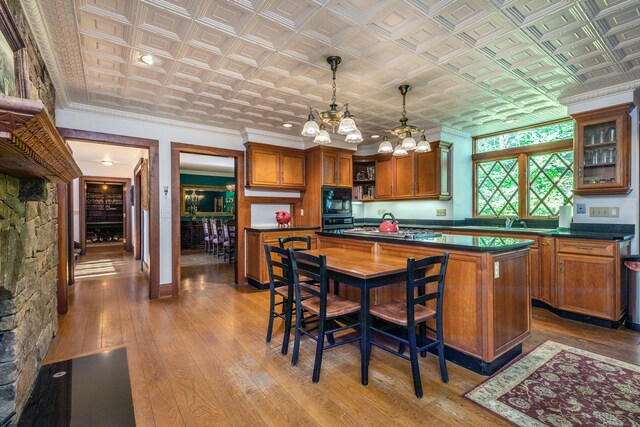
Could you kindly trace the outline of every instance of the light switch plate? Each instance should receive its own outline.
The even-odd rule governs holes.
[[[618,207],[611,207],[610,210],[610,217],[615,218],[619,218],[620,214],[620,208]]]
[[[500,265],[499,261],[495,261],[494,264],[494,278],[499,278],[500,276]]]

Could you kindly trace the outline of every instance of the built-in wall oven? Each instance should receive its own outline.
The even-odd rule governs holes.
[[[352,190],[348,188],[322,187],[322,227],[323,231],[338,232],[341,230],[353,228],[352,199]]]

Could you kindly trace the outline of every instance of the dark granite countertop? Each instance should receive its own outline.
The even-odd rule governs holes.
[[[590,231],[586,229],[587,224],[583,225],[580,230],[568,229],[519,228],[506,229],[505,227],[487,226],[475,226],[471,225],[463,226],[427,225],[410,225],[404,226],[400,221],[399,225],[401,230],[404,228],[410,228],[417,229],[422,228],[432,230],[453,230],[460,231],[467,230],[477,232],[481,231],[509,234],[526,234],[550,237],[575,238],[579,238],[601,240],[629,240],[633,238],[635,234],[629,234],[623,231],[616,230],[612,226],[613,231],[604,232],[600,226],[598,231]],[[379,224],[369,223],[360,224],[357,227],[365,226],[370,228]]]
[[[265,226],[261,226],[245,227],[245,231],[261,232],[282,231],[290,231],[313,230],[320,230],[321,227],[317,226],[303,226],[299,227],[279,228],[276,225],[275,227],[271,225],[267,225]]]
[[[456,249],[477,252],[501,252],[510,250],[527,248],[534,242],[530,240],[507,237],[475,236],[442,234],[441,236],[433,237],[421,237],[409,239],[395,235],[392,233],[364,233],[360,234],[353,232],[342,234],[319,232],[319,236],[378,241],[411,245],[434,247],[446,249]]]

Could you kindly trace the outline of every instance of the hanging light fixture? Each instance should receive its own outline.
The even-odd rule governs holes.
[[[332,72],[332,97],[329,111],[320,111],[310,108],[308,119],[303,128],[302,136],[309,137],[314,137],[314,143],[327,144],[331,142],[330,137],[324,126],[331,126],[333,133],[337,133],[346,136],[345,141],[351,143],[357,144],[363,141],[362,136],[357,126],[348,109],[348,103],[339,109],[336,100],[336,75],[338,66],[342,61],[339,56],[329,56],[326,60],[330,65]],[[320,121],[320,126],[316,121],[316,114]]]
[[[431,151],[431,148],[429,143],[426,139],[424,132],[415,150],[418,153],[422,153]]]
[[[384,136],[382,141],[379,146],[378,151],[378,153],[391,153],[395,150],[394,149],[392,145],[387,136]]]
[[[411,89],[411,85],[402,85],[398,88],[403,98],[402,108],[402,117],[399,121],[401,125],[385,131],[397,136],[400,138],[398,146],[401,146],[401,150],[397,147],[393,150],[393,155],[397,157],[408,155],[408,151],[414,151],[417,147],[416,141],[411,135],[421,131],[422,130],[412,125],[407,124],[408,120],[406,116],[406,94]],[[389,152],[386,145],[383,148],[384,140],[379,147],[378,152]]]

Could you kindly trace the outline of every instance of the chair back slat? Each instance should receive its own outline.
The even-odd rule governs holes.
[[[208,223],[206,218],[203,218],[202,221],[203,228],[205,237],[208,237],[209,235]]]
[[[323,254],[318,257],[297,251],[292,248],[288,249],[292,263],[293,277],[296,295],[298,298],[304,292],[316,297],[320,298],[320,312],[326,311],[326,298],[328,287],[328,279],[326,267],[326,258]],[[316,287],[304,281],[301,281],[300,276],[317,283]]]
[[[442,311],[442,299],[449,254],[445,253],[444,255],[428,257],[417,260],[410,258],[407,261],[406,290],[407,311],[409,323],[413,322],[416,304],[425,305],[427,301],[436,299],[436,312]],[[438,274],[426,275],[429,270],[439,267]],[[427,289],[431,283],[438,283],[434,292]]]
[[[282,237],[278,239],[280,248],[286,249],[291,248],[297,251],[302,250],[311,250],[311,236],[295,236],[291,237],[284,238]]]
[[[218,237],[217,222],[215,219],[211,219],[211,235],[215,238],[217,239]]]
[[[265,251],[269,278],[270,282],[270,287],[273,288],[286,284],[292,283],[292,272],[290,256],[288,251],[275,246],[271,246],[264,242],[263,246]]]

